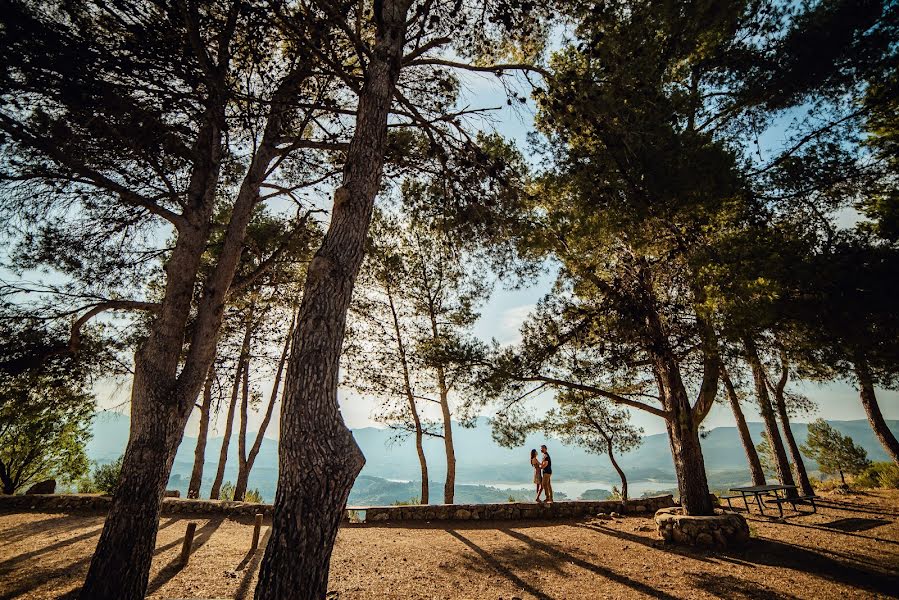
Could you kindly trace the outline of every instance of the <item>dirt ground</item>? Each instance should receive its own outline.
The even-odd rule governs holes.
[[[627,517],[608,522],[591,519],[543,522],[448,523],[416,526],[348,526],[340,530],[332,561],[329,598],[351,599],[410,598],[574,599],[609,598],[815,598],[860,598],[899,597],[899,492],[873,492],[865,495],[827,496],[816,516],[789,512],[783,523],[753,513],[748,516],[754,540],[744,549],[722,552],[706,552],[662,546],[651,518]],[[35,513],[0,514],[0,598],[53,598],[72,595],[84,576],[102,525],[101,516]],[[149,585],[148,598],[251,598],[262,551],[249,555],[252,522],[217,518],[199,519],[193,554],[186,569],[176,567],[187,519],[174,517],[162,519]]]

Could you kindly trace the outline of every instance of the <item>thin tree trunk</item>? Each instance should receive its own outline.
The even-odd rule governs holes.
[[[445,373],[442,367],[437,368],[438,377],[439,395],[441,411],[443,422],[443,438],[444,442],[447,466],[447,470],[444,491],[444,504],[452,504],[454,500],[454,492],[456,472],[456,461],[454,449],[451,415],[448,400],[448,391],[446,381]]]
[[[611,438],[607,436],[604,436],[606,441],[607,451],[609,459],[619,476],[622,484],[621,493],[622,502],[627,502],[628,498],[628,488],[627,479],[625,473],[616,460],[613,451],[613,446]]]
[[[289,350],[291,336],[293,332],[296,320],[296,312],[294,312],[278,364],[268,405],[255,439],[245,461],[243,476],[239,475],[235,491],[235,497],[242,486],[241,499],[245,497],[248,479],[260,450],[263,439],[272,418]]]
[[[387,290],[388,302],[392,317],[397,344],[397,348],[403,372],[403,384],[411,416],[413,420],[415,431],[415,443],[420,467],[421,479],[420,504],[429,504],[429,479],[427,462],[423,447],[423,429],[412,389],[407,356],[398,317],[393,298],[392,290],[388,281]]]
[[[768,440],[775,457],[775,465],[780,483],[784,485],[795,485],[790,465],[783,442],[777,424],[767,386],[767,376],[765,372],[754,341],[749,338],[744,338],[744,346],[747,361],[751,369],[761,416],[765,425]],[[795,491],[787,491],[787,496],[795,496]]]
[[[188,498],[196,499],[200,497],[205,458],[205,454],[211,413],[212,395],[212,387],[215,376],[214,364],[210,368],[203,392],[203,400],[200,406],[200,416],[198,436],[194,454],[194,463],[187,493]]]
[[[225,428],[222,441],[216,475],[210,491],[210,499],[219,499],[228,457],[228,453],[233,429],[234,416],[241,385],[241,379],[248,368],[247,359],[252,332],[253,312],[251,307],[237,363],[237,368],[232,386],[228,411],[226,417]]]
[[[867,414],[870,425],[881,444],[893,462],[899,465],[899,442],[889,428],[881,412],[876,396],[871,372],[865,358],[857,358],[854,363],[856,375],[859,381],[860,397],[861,402]]]
[[[814,491],[808,476],[800,450],[791,429],[785,396],[785,388],[789,375],[788,365],[784,359],[782,363],[782,375],[774,389],[776,406],[787,447],[793,462],[796,477],[798,481],[800,491],[802,495],[813,495]]]
[[[240,412],[240,422],[238,434],[238,474],[236,480],[233,500],[238,501],[243,501],[246,491],[249,475],[246,456],[246,440],[248,423],[249,405],[249,369],[250,359],[247,357],[243,373],[243,385]]]
[[[379,25],[370,52],[366,75],[359,98],[354,134],[347,152],[342,186],[335,191],[330,227],[310,265],[288,365],[287,388],[282,407],[278,484],[270,537],[261,565],[255,594],[256,600],[320,599],[326,596],[331,552],[353,482],[364,465],[364,457],[341,417],[337,401],[338,370],[348,308],[363,255],[375,198],[380,184],[387,141],[387,119],[401,65],[409,0],[385,0],[374,5],[374,21]]]
[[[763,468],[754,444],[744,415],[741,408],[738,396],[726,368],[722,366],[721,373],[737,426],[743,448],[746,455],[752,480],[753,485],[765,485],[766,482]]]

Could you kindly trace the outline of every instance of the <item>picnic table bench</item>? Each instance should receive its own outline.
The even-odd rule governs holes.
[[[790,503],[795,511],[798,503],[810,503],[812,507],[812,513],[816,512],[817,508],[814,501],[815,495],[797,496],[789,497],[788,492],[796,489],[796,485],[787,485],[773,484],[769,485],[747,486],[732,488],[728,491],[740,493],[740,496],[722,496],[720,500],[725,500],[730,508],[734,508],[731,501],[741,497],[748,513],[749,511],[749,499],[753,497],[761,513],[765,515],[762,497],[774,494],[774,498],[766,501],[776,505],[779,511],[779,516],[783,518],[783,503]],[[784,491],[784,496],[780,496],[780,491]]]

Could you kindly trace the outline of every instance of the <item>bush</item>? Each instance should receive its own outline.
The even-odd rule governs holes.
[[[104,464],[94,463],[94,471],[92,475],[92,480],[89,485],[91,492],[100,492],[109,495],[114,493],[119,481],[123,460],[121,455],[118,459],[110,463]],[[79,492],[84,488],[79,484]]]
[[[855,479],[854,483],[860,487],[875,488],[882,488],[899,489],[899,466],[891,462],[874,462],[867,468]]]
[[[810,482],[815,490],[821,492],[832,491],[838,489],[848,490],[848,487],[840,481],[842,480],[834,478],[825,480],[820,480],[810,476]]]
[[[235,492],[235,486],[231,481],[226,481],[221,488],[219,498],[222,500],[233,501]],[[243,502],[251,503],[263,503],[262,493],[258,489],[248,489],[245,493]]]

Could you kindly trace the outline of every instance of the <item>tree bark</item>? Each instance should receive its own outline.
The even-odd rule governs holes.
[[[204,284],[198,303],[186,356],[182,352],[198,280],[199,266],[209,238],[222,157],[226,102],[225,89],[231,62],[231,43],[241,5],[234,4],[225,29],[219,33],[218,55],[207,76],[208,107],[193,150],[196,158],[185,198],[185,208],[172,255],[165,268],[166,282],[161,308],[148,337],[135,356],[135,373],[132,389],[132,419],[130,437],[123,461],[122,482],[115,495],[79,597],[84,600],[141,600],[145,595],[157,530],[162,495],[191,409],[212,364],[224,311],[225,299],[233,280],[254,206],[259,200],[259,190],[274,157],[279,153],[277,146],[288,113],[287,105],[305,76],[302,70],[294,71],[282,81],[269,106],[265,132],[237,194],[215,268]],[[200,38],[195,23],[188,23],[188,34]],[[135,424],[136,413],[155,423]]]
[[[448,401],[448,392],[446,381],[445,373],[442,367],[437,367],[440,404],[443,423],[443,438],[444,442],[447,466],[446,478],[444,488],[444,504],[452,504],[454,500],[454,492],[456,472],[456,461],[454,449],[451,414]]]
[[[700,441],[698,426],[694,421],[689,399],[678,369],[674,363],[665,361],[669,364],[664,364],[657,368],[657,373],[662,385],[662,393],[669,416],[666,420],[666,427],[678,482],[681,503],[687,515],[711,515],[714,508],[711,500]]]
[[[876,396],[871,371],[865,358],[861,357],[855,360],[854,365],[859,384],[860,399],[868,417],[869,422],[875,434],[883,447],[893,462],[899,465],[899,442],[889,428],[881,412]]]
[[[809,479],[805,465],[791,428],[785,397],[785,388],[789,375],[787,363],[782,362],[782,375],[775,388],[775,402],[780,420],[783,433],[793,464],[801,495],[814,495],[814,490]]]
[[[628,498],[628,488],[627,479],[625,473],[614,457],[612,441],[610,437],[604,435],[606,442],[608,456],[612,464],[619,476],[622,484],[621,493],[621,498],[623,502],[627,502]]]
[[[187,493],[187,498],[198,499],[200,495],[205,459],[205,454],[211,413],[212,395],[212,387],[215,376],[214,366],[211,366],[203,391],[203,399],[200,409],[200,419],[198,436],[194,454],[194,463]]]
[[[728,396],[737,426],[743,448],[746,455],[752,480],[753,485],[765,485],[766,482],[763,468],[754,444],[744,415],[741,408],[738,396],[726,368],[722,366],[721,374]]]
[[[342,186],[335,191],[331,223],[309,268],[287,373],[287,386],[282,409],[278,483],[270,537],[261,565],[255,596],[257,600],[321,599],[326,595],[331,552],[353,482],[364,464],[364,457],[340,415],[337,399],[338,369],[348,307],[362,258],[375,198],[380,184],[387,141],[387,119],[401,65],[409,0],[386,0],[375,4],[374,19],[378,26],[358,104],[354,134],[347,152]]]
[[[243,501],[246,491],[248,480],[248,471],[246,453],[246,440],[248,423],[249,405],[249,358],[248,356],[243,373],[243,384],[240,413],[240,422],[238,434],[238,474],[236,479],[233,500],[236,501]]]
[[[243,462],[243,466],[238,476],[238,481],[235,487],[235,500],[239,491],[242,500],[245,496],[248,482],[248,478],[260,450],[263,439],[272,418],[289,350],[291,336],[293,332],[296,320],[296,312],[294,312],[283,347],[276,372],[270,397],[266,411],[253,444],[246,458]]]
[[[222,441],[216,475],[210,491],[210,499],[219,499],[225,471],[233,428],[234,416],[241,387],[241,380],[248,368],[247,359],[252,332],[253,312],[251,307],[237,363],[237,368],[232,386],[228,411],[226,417],[225,428]]]
[[[415,443],[420,467],[421,479],[420,504],[424,505],[429,504],[429,479],[427,461],[423,448],[423,430],[414,394],[412,389],[407,357],[398,316],[394,303],[392,289],[388,281],[386,288],[397,344],[397,349],[403,372],[403,384],[406,397],[415,430]]]
[[[790,465],[782,439],[779,432],[767,386],[767,376],[765,372],[754,341],[746,337],[743,341],[747,361],[751,369],[761,416],[765,425],[767,436],[776,460],[775,465],[780,483],[784,485],[795,485]],[[795,491],[787,491],[787,496],[795,496]]]

